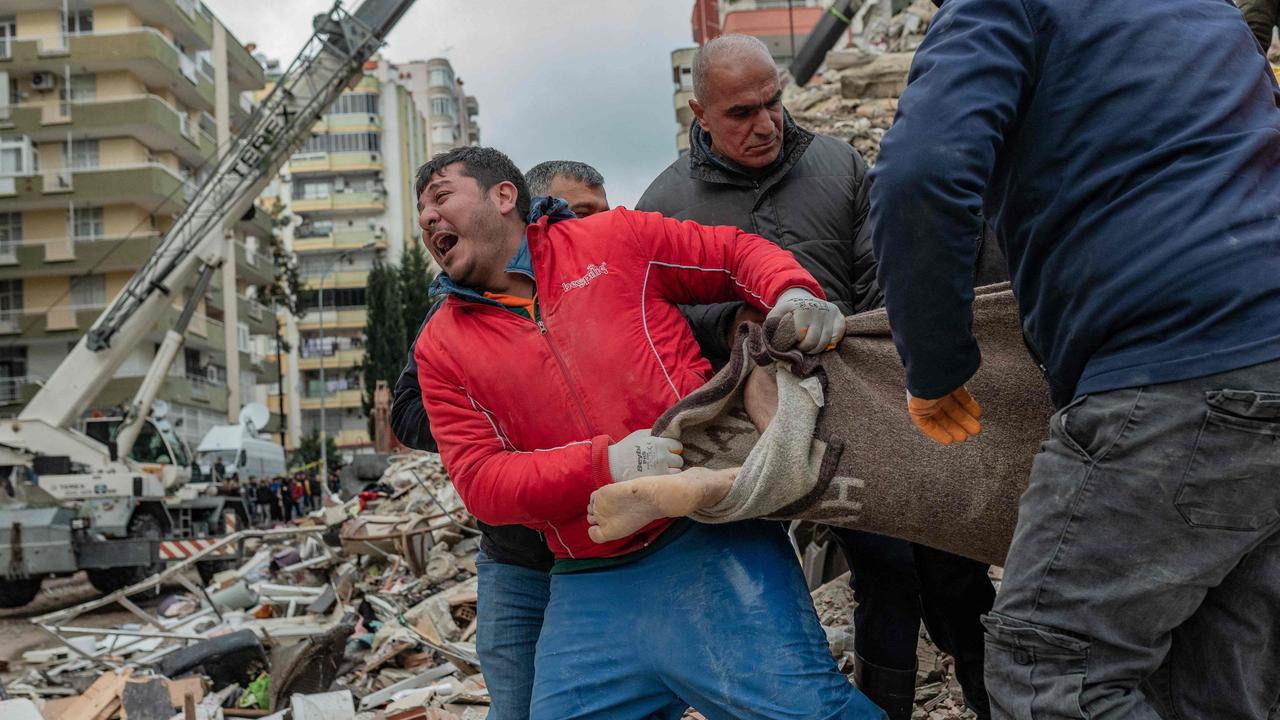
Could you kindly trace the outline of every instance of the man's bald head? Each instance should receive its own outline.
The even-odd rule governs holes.
[[[768,47],[760,40],[754,36],[739,34],[728,34],[710,40],[695,53],[692,64],[692,76],[694,95],[699,101],[707,102],[716,91],[717,84],[711,76],[717,71],[747,67],[758,72],[767,67],[772,72],[776,74],[776,67]]]
[[[768,166],[778,158],[782,146],[783,124],[782,91],[775,64],[766,46],[757,38],[744,35],[725,35],[710,41],[699,50],[693,61],[694,98],[688,102],[701,128],[710,135],[712,151],[745,167],[758,168]]]

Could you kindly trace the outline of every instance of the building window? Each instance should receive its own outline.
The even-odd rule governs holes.
[[[73,102],[88,102],[96,99],[96,75],[92,74],[71,75],[69,84],[70,92],[70,100]]]
[[[10,280],[0,280],[0,321],[5,322],[17,321],[21,315],[24,307],[23,298],[23,282],[20,278]]]
[[[447,116],[451,118],[456,118],[456,103],[452,97],[444,96],[433,96],[431,99],[431,114],[434,116]]]
[[[326,179],[320,180],[300,180],[294,182],[293,200],[315,200],[326,199],[330,196],[332,187],[330,180]]]
[[[18,212],[0,212],[0,255],[12,255],[16,253],[18,245],[22,243],[23,235],[22,213]]]
[[[94,25],[94,17],[92,9],[68,12],[65,16],[65,30],[68,35],[73,35],[92,34]]]
[[[333,114],[377,114],[377,95],[369,93],[353,93],[341,95],[331,106],[329,112]]]
[[[357,133],[331,133],[312,135],[298,152],[298,154],[333,152],[380,152],[380,135],[375,132],[359,132]]]
[[[98,274],[71,278],[71,301],[73,306],[77,308],[89,308],[105,306],[106,300],[105,275]]]
[[[450,86],[454,85],[453,76],[449,68],[441,67],[435,67],[430,69],[429,78],[429,85],[434,86]]]
[[[86,207],[72,210],[73,218],[72,228],[73,240],[90,240],[101,238],[104,234],[104,212],[102,207]]]
[[[70,156],[68,166],[73,169],[96,169],[99,165],[99,142],[96,138],[86,140],[75,140],[70,143]]]
[[[12,16],[0,17],[0,58],[8,58],[11,54],[11,42],[16,36],[16,21],[13,15]],[[16,78],[11,80],[11,84],[16,84]]]
[[[33,165],[34,153],[29,138],[22,136],[15,137],[0,137],[0,177],[28,175],[35,171]]]
[[[237,322],[237,347],[239,352],[248,353],[251,351],[250,330],[247,323]]]

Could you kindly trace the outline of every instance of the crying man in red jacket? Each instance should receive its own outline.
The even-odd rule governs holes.
[[[592,491],[607,484],[680,469],[680,443],[651,436],[649,429],[661,413],[712,375],[677,305],[742,300],[767,313],[791,312],[807,352],[819,352],[839,342],[844,317],[787,251],[734,227],[709,227],[620,208],[578,220],[551,201],[534,224],[526,224],[531,202],[522,174],[504,154],[489,148],[464,147],[438,156],[419,170],[415,187],[426,246],[442,271],[430,291],[444,302],[419,336],[415,353],[424,400],[447,471],[471,513],[489,525],[522,524],[542,531],[557,558],[536,663],[531,719],[680,717],[690,704],[711,718],[880,718],[883,714],[837,671],[788,540],[778,524],[758,522],[711,526],[684,520],[660,519],[631,536],[598,545],[589,538],[587,508]]]

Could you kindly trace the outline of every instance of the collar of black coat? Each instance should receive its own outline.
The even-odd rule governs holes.
[[[690,177],[695,180],[744,186],[758,185],[762,188],[772,184],[786,175],[799,160],[812,142],[815,134],[798,126],[784,108],[784,123],[781,161],[776,162],[760,174],[750,173],[747,169],[735,170],[736,164],[720,156],[713,156],[711,137],[695,119],[690,129],[690,144],[689,157]]]
[[[933,0],[933,2],[936,6],[940,8],[945,1],[946,0]]]

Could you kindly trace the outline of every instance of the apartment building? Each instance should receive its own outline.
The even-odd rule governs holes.
[[[366,325],[366,277],[376,259],[397,265],[406,247],[421,240],[412,188],[415,170],[430,157],[428,121],[409,86],[412,75],[405,66],[377,59],[367,62],[364,75],[354,88],[344,92],[315,125],[310,140],[293,156],[281,174],[278,192],[292,221],[285,232],[286,244],[296,255],[307,292],[307,313],[300,319],[281,316],[291,345],[285,365],[284,402],[288,418],[287,446],[296,447],[302,437],[320,429],[323,406],[324,430],[348,454],[369,449],[371,444],[362,407],[363,333]],[[271,387],[270,408],[279,409],[281,397]]]
[[[480,144],[480,130],[478,122],[479,106],[475,97],[466,94],[462,79],[457,76],[447,58],[433,58],[425,61],[420,60],[397,64],[399,81],[410,90],[414,100],[427,119],[429,132],[428,139],[428,158],[460,146]]]
[[[0,127],[0,414],[15,414],[157,246],[223,148],[253,112],[251,93],[264,86],[263,70],[247,50],[199,0],[8,0],[0,5]],[[243,403],[258,399],[257,385],[274,379],[278,370],[253,337],[275,334],[275,317],[255,299],[274,276],[267,246],[272,228],[265,212],[227,220],[224,264],[192,322],[183,355],[174,365],[160,393],[187,442],[197,443],[209,426],[235,420]],[[95,403],[94,410],[107,410],[129,401],[150,365],[157,346],[187,297],[176,291],[172,311],[138,347]]]

